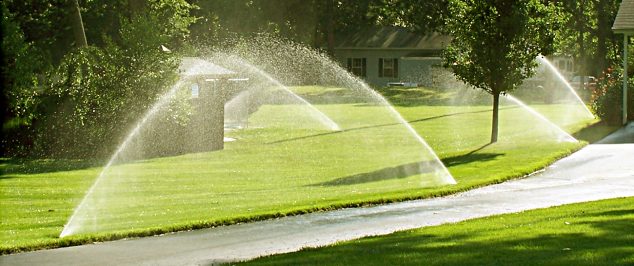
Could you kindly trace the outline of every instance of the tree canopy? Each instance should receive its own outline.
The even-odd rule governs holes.
[[[62,1],[56,2],[33,0],[29,1],[3,1],[3,47],[3,98],[3,133],[12,137],[2,139],[3,152],[15,155],[51,155],[76,157],[89,155],[98,156],[109,153],[104,142],[117,142],[121,134],[136,118],[134,114],[143,112],[165,89],[175,79],[177,63],[173,55],[161,52],[160,45],[175,47],[184,42],[189,32],[189,25],[196,20],[190,13],[191,5],[185,1],[150,0],[88,1]],[[88,46],[72,46],[76,40],[73,30],[74,24],[78,23],[72,11],[81,12]],[[140,3],[137,9],[130,10],[128,4],[133,2]],[[102,136],[113,136],[105,141]]]
[[[555,32],[555,26],[549,19],[551,10],[545,5],[536,0],[523,0],[517,1],[495,0],[486,1],[474,0],[455,0],[451,6],[452,16],[447,25],[447,29],[453,39],[443,55],[447,65],[452,69],[457,78],[475,87],[485,91],[494,96],[493,116],[491,142],[497,142],[498,112],[499,97],[501,93],[513,90],[519,86],[523,80],[533,75],[536,64],[535,59],[539,54],[548,54],[552,52],[552,44]]]

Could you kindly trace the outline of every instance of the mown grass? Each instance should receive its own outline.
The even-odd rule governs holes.
[[[238,265],[630,265],[634,264],[634,198],[630,197],[569,205],[476,219],[456,223],[399,232],[384,236],[371,237],[339,243],[328,247],[306,249],[298,252],[265,257]]]
[[[454,185],[437,186],[433,172],[412,170],[412,166],[431,161],[429,155],[421,156],[422,148],[401,125],[380,106],[354,103],[322,104],[316,106],[343,126],[341,131],[299,128],[312,118],[301,116],[297,106],[275,105],[261,107],[251,118],[249,129],[228,133],[239,140],[228,144],[222,152],[202,153],[152,159],[116,166],[108,171],[125,178],[109,178],[93,198],[99,222],[97,227],[86,226],[76,235],[60,239],[59,235],[65,223],[101,170],[99,162],[85,161],[23,160],[3,159],[0,166],[0,209],[2,217],[0,228],[0,253],[7,253],[117,239],[125,237],[151,235],[174,231],[194,229],[317,211],[446,195],[523,176],[540,169],[582,147],[584,143],[559,142],[556,132],[518,107],[511,105],[503,105],[501,113],[500,142],[489,145],[490,107],[486,105],[428,105],[424,100],[397,107],[400,113],[436,152],[458,183]],[[565,105],[534,106],[555,121],[564,121]],[[568,132],[578,131],[595,121],[586,120],[562,125]],[[313,93],[319,88],[300,88]],[[327,93],[340,92],[328,88]],[[268,123],[277,127],[263,127]]]

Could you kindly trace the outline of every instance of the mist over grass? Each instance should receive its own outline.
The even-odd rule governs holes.
[[[585,143],[558,142],[554,134],[517,106],[506,105],[501,108],[500,142],[489,145],[490,105],[428,105],[425,100],[419,100],[419,104],[397,105],[397,110],[428,143],[436,152],[458,183],[454,185],[438,185],[431,173],[416,167],[420,162],[410,155],[420,149],[420,145],[413,145],[410,139],[402,138],[402,127],[377,111],[383,107],[353,102],[314,105],[343,126],[341,131],[293,128],[292,124],[305,122],[292,111],[295,105],[264,105],[249,119],[249,127],[226,133],[238,141],[227,143],[224,151],[148,159],[115,166],[110,171],[118,171],[134,178],[108,183],[101,192],[107,200],[101,203],[97,230],[59,239],[62,228],[102,169],[99,162],[76,160],[25,160],[3,159],[1,163],[0,200],[3,222],[0,226],[0,240],[2,253],[71,245],[135,236],[141,236],[257,220],[316,211],[446,195],[523,176],[540,169],[582,147]],[[314,94],[339,93],[337,88],[311,87],[292,88],[308,99]],[[568,107],[564,104],[536,106],[545,116],[556,118]],[[593,122],[587,120],[567,125],[564,129],[573,134]],[[410,89],[414,93],[434,93],[430,99],[445,97],[440,90]],[[273,118],[277,127],[264,127]],[[360,123],[354,121],[373,121]]]

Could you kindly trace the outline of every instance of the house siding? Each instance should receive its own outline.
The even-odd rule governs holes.
[[[346,69],[348,58],[366,58],[367,62],[366,69],[366,76],[362,78],[369,84],[375,87],[385,87],[390,82],[414,82],[424,86],[433,86],[433,75],[432,66],[440,66],[441,62],[441,58],[435,57],[414,58],[406,56],[417,50],[405,49],[350,49],[340,48],[335,50],[335,57],[344,69]],[[398,77],[379,77],[379,58],[394,58],[398,59]]]

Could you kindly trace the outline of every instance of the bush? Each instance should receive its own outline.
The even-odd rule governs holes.
[[[591,101],[593,110],[597,116],[611,125],[620,125],[622,122],[622,111],[623,93],[622,70],[617,68],[610,68],[604,72],[603,76],[599,78],[596,89],[592,93]],[[634,117],[634,78],[630,77],[628,80],[628,117]]]
[[[160,51],[160,45],[178,49],[186,39],[189,33],[188,26],[197,20],[188,12],[195,7],[184,0],[149,0],[132,11],[126,11],[129,5],[125,2],[100,0],[85,2],[82,10],[88,42],[94,46],[78,49],[70,45],[71,32],[60,17],[64,17],[67,11],[65,6],[54,5],[41,8],[45,1],[2,1],[2,80],[3,94],[1,98],[3,135],[1,140],[2,156],[89,157],[102,157],[110,155],[122,138],[147,110],[175,81],[177,61],[175,55]],[[184,113],[187,109],[173,108],[178,111],[163,119],[182,128],[187,118]]]
[[[36,73],[46,67],[42,62],[42,57],[31,43],[27,41],[14,14],[9,11],[4,2],[0,6],[2,13],[1,27],[2,31],[2,63],[1,67],[2,95],[0,95],[0,109],[2,109],[2,132],[6,137],[1,140],[2,152],[1,156],[8,154],[25,153],[21,148],[28,138],[22,131],[29,126],[35,117],[33,111],[41,83]]]
[[[35,124],[33,155],[38,156],[69,157],[105,157],[111,154],[118,144],[136,121],[174,82],[177,76],[178,61],[173,54],[163,52],[159,49],[160,45],[169,41],[169,35],[161,34],[155,26],[157,18],[150,16],[144,17],[140,16],[128,23],[122,23],[121,36],[119,43],[107,40],[103,48],[91,46],[76,50],[66,55],[60,64],[48,75],[48,86],[40,104],[42,116]]]

